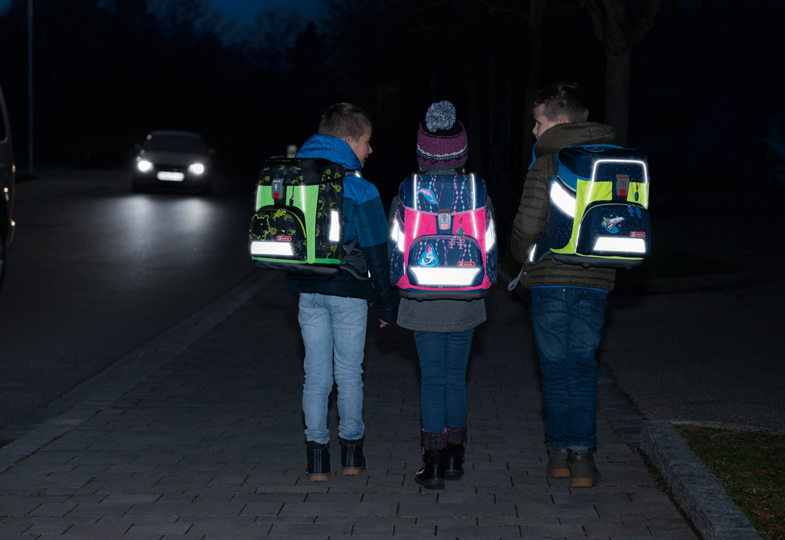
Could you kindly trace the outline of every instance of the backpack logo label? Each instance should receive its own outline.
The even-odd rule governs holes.
[[[612,234],[617,234],[621,227],[617,227],[625,218],[621,217],[617,217],[611,218],[604,217],[601,223],[602,227],[607,231]]]
[[[277,235],[275,239],[276,239],[276,241],[290,242],[292,241],[292,237],[291,236],[283,235]]]

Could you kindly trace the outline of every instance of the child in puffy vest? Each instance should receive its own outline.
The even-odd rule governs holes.
[[[553,264],[550,253],[536,264],[526,264],[530,251],[536,244],[549,219],[549,191],[557,166],[557,153],[566,146],[613,143],[614,133],[610,126],[586,121],[589,113],[588,100],[584,89],[576,83],[562,82],[541,89],[535,96],[531,107],[535,122],[533,132],[537,139],[534,148],[534,159],[527,174],[518,211],[513,224],[511,250],[516,260],[525,264],[520,281],[531,293],[533,326],[541,370],[546,439],[549,447],[549,462],[546,469],[547,474],[554,477],[570,477],[572,487],[591,487],[601,479],[593,458],[596,443],[597,367],[595,353],[600,342],[608,293],[614,288],[615,269],[566,264]]]

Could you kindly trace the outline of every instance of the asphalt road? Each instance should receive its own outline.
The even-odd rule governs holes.
[[[246,190],[219,178],[213,197],[165,193],[131,194],[129,175],[123,171],[43,170],[37,171],[38,179],[18,184],[14,218],[18,225],[15,241],[8,253],[6,274],[0,299],[0,428],[20,420],[214,300],[254,270],[246,251],[247,229],[252,200],[253,180]]]
[[[721,276],[705,276],[648,283],[649,294],[624,297],[622,287],[609,298],[605,331],[598,357],[609,369],[619,386],[637,406],[645,419],[697,422],[785,431],[785,354],[782,349],[782,333],[785,329],[785,289],[782,270],[785,262],[779,230],[784,197],[780,195],[751,199],[729,197],[687,202],[683,206],[654,209],[653,237],[656,249],[695,254],[743,266],[746,272]]]

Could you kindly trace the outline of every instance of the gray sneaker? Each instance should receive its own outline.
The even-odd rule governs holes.
[[[567,451],[566,447],[548,447],[549,460],[546,469],[546,474],[551,477],[558,478],[566,478],[570,477],[570,472],[568,466],[567,455]]]
[[[595,464],[594,457],[594,449],[589,449],[580,453],[567,449],[567,463],[571,479],[571,487],[592,487],[601,481],[601,476]]]

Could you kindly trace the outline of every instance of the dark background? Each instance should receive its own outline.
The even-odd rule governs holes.
[[[317,17],[282,9],[264,11],[246,25],[230,19],[206,0],[35,0],[33,31],[33,164],[110,168],[129,167],[134,146],[152,129],[200,130],[217,152],[221,172],[247,181],[250,191],[262,159],[303,141],[316,130],[320,113],[334,101],[350,101],[367,109],[374,118],[373,155],[366,164],[365,175],[376,184],[388,204],[399,181],[416,166],[414,152],[417,124],[432,101],[452,100],[470,136],[469,167],[487,178],[501,223],[512,221],[533,145],[529,101],[534,90],[557,80],[577,80],[587,85],[593,104],[590,120],[604,121],[607,93],[615,78],[605,65],[617,44],[602,41],[602,24],[610,25],[613,4],[623,6],[621,25],[628,37],[629,83],[628,144],[650,153],[653,205],[712,193],[759,194],[783,190],[783,49],[776,37],[785,20],[785,2],[716,0],[602,0],[325,0]],[[28,0],[13,0],[0,15],[0,81],[9,104],[20,179],[28,166]],[[657,8],[648,22],[645,15],[652,6]]]

